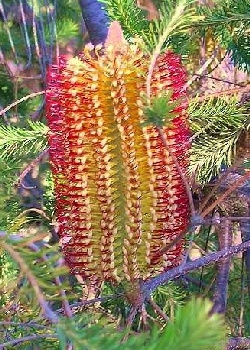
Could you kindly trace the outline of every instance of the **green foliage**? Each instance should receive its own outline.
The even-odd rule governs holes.
[[[77,37],[79,34],[79,24],[74,21],[70,18],[65,18],[65,20],[64,21],[60,21],[57,25],[57,38],[58,42],[62,45],[66,45],[70,39]],[[47,32],[47,40],[45,41],[49,42],[50,35],[51,34]]]
[[[0,230],[7,230],[9,226],[20,212],[21,210],[19,203],[18,204],[19,199],[16,194],[12,184],[13,184],[16,178],[16,169],[9,166],[9,164],[4,161],[0,159],[1,186],[0,187]]]
[[[230,25],[241,22],[250,23],[249,8],[249,0],[243,0],[239,2],[231,0],[217,0],[213,6],[200,6],[199,9],[200,13],[205,16],[205,21],[200,25],[216,25],[225,24]]]
[[[29,128],[25,129],[10,125],[0,125],[0,155],[1,159],[9,162],[18,161],[28,154],[33,154],[42,150],[45,149],[47,141],[46,142],[47,127],[42,123],[38,122],[34,122],[28,121]]]
[[[179,283],[169,282],[167,285],[159,286],[153,294],[153,298],[157,305],[161,307],[161,309],[166,313],[164,314],[169,315],[170,318],[174,318],[175,313],[177,308],[185,304],[187,300],[187,291],[181,287],[182,286],[177,284]]]
[[[15,280],[18,272],[18,268],[16,263],[11,258],[8,253],[4,252],[0,245],[0,308],[3,308],[5,304],[9,301],[11,297],[9,292],[9,288],[10,284],[11,283]]]
[[[120,342],[123,336],[122,333],[114,331],[113,327],[107,326],[104,328],[98,324],[93,325],[89,325],[89,320],[80,329],[71,321],[65,319],[60,322],[57,328],[60,341],[61,349],[65,349],[68,340],[73,344],[74,349],[84,350],[97,349],[110,349],[114,350],[123,349],[133,349],[135,345],[137,348],[151,350],[165,349],[178,350],[215,350],[214,344],[218,344],[218,349],[222,349],[225,342],[225,330],[222,317],[218,315],[208,316],[211,306],[210,302],[199,299],[195,300],[193,299],[183,307],[179,307],[173,320],[169,322],[165,329],[161,332],[155,329],[150,335],[144,334],[134,336],[130,335],[126,341]]]
[[[99,0],[106,4],[108,14],[110,19],[119,21],[125,33],[125,37],[129,38],[138,36],[143,39],[147,49],[151,51],[162,42],[161,49],[164,43],[169,43],[171,36],[175,36],[187,30],[194,23],[202,18],[195,14],[195,10],[189,5],[194,1],[190,0],[181,0],[177,2],[174,0],[169,0],[161,2],[159,9],[159,18],[149,22],[146,19],[142,11],[135,5],[135,1],[131,0],[120,1],[118,0]]]
[[[66,281],[63,283],[58,283],[58,279],[59,277],[68,273],[68,269],[64,266],[60,266],[59,262],[61,258],[58,247],[57,245],[39,248],[43,243],[44,233],[31,236],[27,232],[27,236],[20,241],[20,237],[11,234],[10,238],[7,237],[1,238],[0,243],[1,248],[6,250],[6,254],[11,258],[12,262],[18,263],[18,288],[15,283],[9,284],[8,288],[8,295],[12,295],[12,298],[16,297],[16,293],[18,292],[18,299],[25,311],[21,318],[23,322],[25,322],[29,312],[34,311],[33,319],[35,315],[39,315],[39,305],[37,302],[38,293],[39,293],[43,293],[44,297],[53,304],[59,306],[62,300],[64,291],[66,291],[70,289]],[[0,318],[4,321],[5,317],[4,309],[0,314]],[[11,247],[11,252],[5,246]],[[6,272],[6,267],[2,269]],[[40,292],[36,290],[40,287]],[[3,275],[3,279],[7,277]],[[11,260],[7,260],[6,263]]]
[[[57,330],[59,336],[60,344],[60,349],[65,349],[65,345],[70,341],[72,343],[74,350],[89,350],[93,349],[98,350],[107,349],[111,350],[126,349],[131,349],[135,346],[138,346],[143,349],[143,344],[146,337],[143,335],[139,337],[129,337],[126,343],[121,343],[122,338],[123,334],[117,331],[111,326],[105,326],[97,324],[90,324],[91,320],[86,320],[84,325],[80,326],[75,324],[72,320],[63,319],[58,325]]]
[[[223,1],[225,0],[220,0],[215,3],[215,6],[202,6],[198,7],[199,13],[204,16],[204,20],[200,23],[198,25],[204,28],[210,27],[212,30],[214,38],[217,39],[221,46],[226,49],[232,55],[235,65],[244,70],[250,72],[250,38],[249,33],[250,29],[249,0],[234,1],[232,0]]]
[[[134,0],[98,0],[106,5],[107,13],[111,21],[118,20],[124,30],[125,38],[129,38],[137,36],[141,36],[144,32],[146,36],[148,32],[148,22],[143,14],[143,11],[139,9],[136,5]]]
[[[250,45],[249,26],[250,21],[249,16],[249,4],[248,0],[238,1],[229,0],[225,1],[223,0],[217,1],[215,6],[210,7],[206,5],[197,6],[197,3],[191,0],[183,1],[167,0],[157,1],[156,4],[159,9],[159,18],[147,23],[143,11],[137,7],[134,0],[99,0],[105,3],[110,20],[116,20],[120,22],[125,34],[126,38],[138,36],[144,40],[147,48],[151,51],[162,41],[162,48],[173,47],[179,54],[186,55],[194,52],[194,45],[199,37],[204,36],[205,32],[209,28],[212,32],[215,40],[232,55],[235,64],[241,69],[249,71],[250,67],[250,62],[249,49]]]
[[[44,184],[44,189],[43,204],[43,208],[47,215],[52,218],[54,217],[55,205],[54,186],[54,184],[52,174],[50,170],[47,170]]]
[[[179,101],[171,101],[172,93],[171,89],[166,93],[152,98],[150,102],[144,109],[144,114],[146,118],[145,123],[144,121],[143,125],[147,125],[152,124],[156,126],[161,128],[171,122],[171,121],[174,117],[176,113],[174,111],[175,107],[177,107],[179,103]]]
[[[220,344],[222,350],[223,346],[223,342],[225,341],[225,331],[222,317],[218,315],[208,316],[208,314],[211,308],[211,303],[207,301],[203,301],[200,299],[193,299],[184,307],[178,309],[174,321],[170,322],[166,329],[165,336],[160,339],[158,345],[149,349],[152,350],[166,347],[175,350],[201,350],[214,349],[214,344]]]
[[[227,48],[229,52],[232,56],[232,58],[236,66],[245,71],[250,72],[250,36],[249,34],[250,30],[250,25],[249,28],[244,27],[244,25],[240,25],[239,29],[235,30],[231,40],[228,44]]]
[[[242,131],[246,129],[249,123],[248,113],[246,107],[240,105],[236,98],[213,98],[200,103],[195,99],[190,103],[188,112],[190,116],[190,122],[191,128],[194,133],[190,158],[190,172],[196,175],[199,182],[204,183],[208,182],[214,176],[218,175],[221,169],[222,165],[231,165],[236,151],[236,143]]]
[[[192,6],[193,0],[180,0],[177,2],[174,0],[166,0],[168,1],[163,1],[159,9],[159,18],[154,20],[149,23],[149,33],[146,33],[143,38],[148,48],[152,51],[156,50],[159,46],[161,50],[165,48],[169,45],[171,41],[171,37],[175,36],[179,34],[187,32],[196,22],[200,21],[204,18],[195,12],[195,8]]]
[[[242,332],[241,328],[244,323],[244,332],[245,336],[250,336],[250,295],[248,291],[247,280],[247,270],[243,261],[239,258],[233,260],[231,266],[231,273],[229,278],[228,299],[227,303],[228,303],[226,315],[226,319],[231,331],[231,334],[236,335]],[[242,302],[244,299],[244,303]]]

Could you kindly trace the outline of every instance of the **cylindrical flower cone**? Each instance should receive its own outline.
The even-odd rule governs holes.
[[[72,272],[87,278],[93,277],[118,283],[122,281],[133,281],[150,277],[161,271],[178,265],[182,261],[183,240],[164,254],[164,247],[171,242],[186,229],[189,219],[189,207],[187,194],[180,175],[173,160],[154,125],[145,125],[145,116],[142,106],[149,59],[136,45],[125,44],[118,50],[111,45],[96,49],[94,54],[87,51],[81,56],[66,61],[61,58],[58,66],[53,66],[48,73],[48,81],[46,98],[47,106],[47,117],[50,130],[49,136],[50,156],[55,183],[56,209],[60,237],[65,259]],[[152,78],[152,97],[164,91],[172,90],[172,101],[182,99],[178,106],[174,108],[175,116],[163,129],[168,145],[185,173],[187,165],[188,131],[184,86],[186,81],[186,73],[180,62],[180,58],[171,51],[159,56]]]

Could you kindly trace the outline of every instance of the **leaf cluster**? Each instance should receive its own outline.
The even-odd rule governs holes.
[[[226,49],[229,54],[231,55],[235,65],[241,69],[250,72],[250,37],[249,33],[250,29],[249,0],[236,1],[230,0],[224,1],[220,0],[215,2],[215,6],[199,6],[198,9],[199,13],[204,16],[204,20],[198,24],[204,31],[208,28],[211,29],[215,40],[217,40],[222,47]]]
[[[11,271],[7,271],[5,267],[2,270],[1,279],[3,291],[3,306],[0,313],[0,317],[1,321],[6,320],[6,310],[9,305],[13,305],[17,302],[22,312],[17,314],[10,312],[9,315],[12,321],[21,322],[25,322],[36,319],[39,322],[44,322],[43,314],[41,314],[38,301],[38,294],[41,294],[53,308],[60,308],[65,297],[66,293],[70,291],[70,287],[67,281],[62,276],[68,275],[68,269],[64,266],[58,264],[61,258],[57,245],[43,247],[43,243],[42,234],[21,239],[17,236],[11,235],[9,240],[8,237],[0,239],[0,246],[7,251],[4,256],[6,266],[11,266]],[[8,277],[8,284],[6,282]],[[70,301],[70,294],[68,298]]]
[[[36,122],[28,121],[28,128],[22,128],[10,125],[0,125],[0,158],[4,161],[9,163],[12,162],[18,162],[29,154],[33,154],[41,151],[45,149],[47,143],[46,140],[46,136],[48,129],[44,124],[40,122]]]
[[[195,175],[199,182],[204,183],[209,181],[221,171],[222,166],[230,166],[236,154],[236,144],[243,130],[249,129],[249,115],[246,106],[240,105],[237,98],[229,98],[223,97],[221,98],[211,98],[200,103],[198,100],[193,99],[189,105],[188,112],[190,116],[190,125],[194,134],[192,138],[193,139],[190,157],[190,172]]]
[[[78,329],[72,320],[62,319],[57,328],[61,349],[64,349],[68,342],[71,342],[75,350],[102,349],[110,349],[114,350],[119,349],[133,349],[135,346],[141,349],[150,350],[164,349],[181,350],[214,350],[214,343],[218,344],[218,349],[222,349],[225,342],[225,331],[222,318],[218,315],[208,316],[211,306],[210,302],[199,299],[197,300],[192,299],[187,305],[178,308],[174,319],[169,322],[165,329],[160,333],[156,328],[149,334],[145,334],[129,335],[126,341],[121,341],[124,334],[114,331],[113,327],[109,326],[103,328],[98,324],[89,326],[89,322]]]
[[[249,4],[248,0],[237,1],[229,0],[217,0],[214,6],[203,5],[197,5],[196,1],[188,0],[162,0],[156,2],[159,12],[159,16],[151,21],[147,21],[144,12],[136,6],[136,2],[132,0],[99,0],[106,5],[106,9],[110,20],[116,20],[120,22],[125,34],[126,38],[136,37],[137,36],[142,38],[145,44],[146,50],[152,51],[162,41],[161,48],[171,47],[184,56],[189,55],[195,52],[198,56],[199,37],[204,37],[206,32],[211,31],[214,41],[218,41],[221,46],[231,55],[236,66],[244,70],[249,71],[250,67],[250,58],[249,54],[250,40],[249,32],[250,28],[249,11]]]
[[[151,53],[162,41],[162,49],[166,47],[172,39],[173,36],[177,36],[180,40],[180,34],[185,33],[192,24],[201,19],[195,12],[195,8],[191,6],[194,0],[180,0],[176,2],[175,0],[166,0],[162,1],[159,7],[159,17],[149,22],[146,19],[144,12],[136,6],[135,1],[131,0],[126,0],[122,1],[116,0],[99,0],[104,3],[105,3],[108,15],[110,19],[119,21],[127,38],[138,37],[142,38],[145,45],[144,49],[149,50]],[[183,40],[182,44],[185,44]]]
[[[169,90],[166,94],[161,94],[152,98],[151,98],[150,102],[144,109],[145,120],[142,125],[148,125],[152,124],[153,125],[161,128],[166,125],[170,123],[176,114],[174,110],[177,106],[179,103],[179,101],[171,101],[172,94],[172,90]]]

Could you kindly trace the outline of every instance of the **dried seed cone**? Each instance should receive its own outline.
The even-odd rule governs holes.
[[[148,60],[136,45],[124,45],[117,50],[110,45],[104,48],[95,49],[95,56],[87,51],[81,56],[66,61],[62,58],[57,66],[53,66],[48,73],[48,82],[46,98],[48,124],[50,128],[49,139],[51,164],[55,182],[57,220],[59,224],[59,233],[66,261],[74,274],[79,274],[87,278],[93,277],[115,282],[145,279],[165,269],[178,265],[181,260],[183,241],[164,254],[160,251],[186,228],[189,218],[189,208],[186,192],[173,160],[164,146],[157,130],[154,126],[141,126],[145,119],[142,108],[142,93],[145,89]],[[173,89],[173,101],[186,95],[182,90],[186,80],[186,73],[181,64],[180,58],[170,51],[159,57],[153,74],[152,85],[152,95],[156,95],[161,91]],[[168,145],[177,158],[184,172],[187,166],[188,132],[186,109],[186,103],[184,99],[175,109],[176,115],[171,123],[164,128]]]

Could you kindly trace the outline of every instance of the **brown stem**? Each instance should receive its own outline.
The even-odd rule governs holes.
[[[141,308],[141,309],[140,313],[141,311],[140,320],[138,326],[138,333],[140,330],[142,324],[142,326],[144,331],[148,330],[149,332],[150,328],[148,324],[148,314],[146,310],[145,304],[143,304]]]
[[[200,74],[202,74],[207,71],[208,66],[212,63],[216,56],[218,52],[219,48],[218,46],[217,46],[214,51],[212,55],[207,59],[199,69],[196,74],[193,74],[193,75],[184,86],[183,89],[184,90],[185,90],[197,79]]]
[[[229,217],[224,217],[221,219],[226,219],[232,221],[250,221],[250,216],[242,217],[238,216],[240,217],[233,217],[227,216]]]
[[[197,76],[201,78],[205,78],[214,80],[223,82],[229,84],[231,84],[235,86],[243,87],[243,88],[247,86],[245,85],[234,82],[228,80],[215,77],[207,75],[207,74],[202,75],[200,74],[195,73],[194,75]]]
[[[162,310],[154,301],[150,296],[147,300],[149,303],[153,308],[156,314],[157,314],[162,317],[163,320],[167,322],[169,321],[169,318]]]
[[[222,96],[234,94],[240,93],[242,94],[249,91],[249,83],[247,86],[238,88],[225,90],[213,93],[198,97],[198,101],[201,102],[205,100]]]
[[[4,115],[4,114],[12,108],[21,103],[22,102],[23,102],[31,98],[36,97],[36,96],[45,94],[45,90],[37,92],[35,92],[25,96],[10,104],[5,108],[0,111],[0,116]]]
[[[237,168],[243,162],[243,158],[241,157],[242,158],[237,159],[235,163],[226,169],[224,173],[223,173],[217,181],[213,188],[205,198],[200,205],[199,208],[200,211],[204,209],[205,206],[212,197],[219,187],[223,181],[225,181],[230,172],[231,172]]]
[[[218,265],[218,270],[216,278],[216,283],[213,300],[214,304],[211,313],[219,313],[224,314],[226,310],[227,297],[228,281],[230,269],[230,263],[231,259],[229,257],[219,261],[217,265]],[[219,245],[220,249],[229,248],[232,244],[232,229],[231,224],[229,220],[225,220],[221,226],[221,230],[218,233],[218,237]]]
[[[26,176],[32,169],[33,168],[42,161],[43,158],[48,154],[49,150],[49,148],[47,148],[39,154],[22,172],[19,176],[18,179],[18,184],[21,184],[22,186],[22,182],[23,180]]]
[[[69,318],[73,316],[73,314],[67,298],[66,295],[65,291],[62,287],[61,278],[58,276],[54,278],[55,283],[59,288],[59,294],[61,295],[63,308],[65,316],[69,317]],[[38,247],[34,244],[30,244],[29,247],[32,251],[36,251],[34,252],[40,251],[40,248]],[[63,258],[58,261],[58,266],[63,266],[64,264]],[[47,260],[46,256],[42,256],[42,260],[46,262]]]
[[[91,305],[95,303],[99,303],[104,302],[111,299],[117,299],[117,298],[122,296],[125,294],[114,294],[116,295],[112,295],[95,298],[92,299],[74,303],[70,305],[71,309],[73,307],[85,307],[89,305]],[[60,313],[64,311],[64,310],[65,309],[61,308],[57,310],[56,309],[57,313]]]
[[[166,283],[171,280],[175,279],[192,271],[208,265],[237,254],[241,252],[245,251],[250,248],[250,241],[247,241],[238,245],[230,247],[214,253],[209,254],[206,256],[187,263],[179,266],[161,274],[143,283],[141,287],[144,294],[146,298],[149,297],[152,292],[158,287]]]
[[[27,209],[22,212],[18,215],[16,219],[17,219],[31,212],[34,212],[38,214],[44,218],[49,221],[51,221],[51,220],[46,214],[43,210],[36,208],[31,208]]]
[[[126,322],[126,326],[128,329],[131,328],[133,322],[137,314],[139,309],[141,306],[138,302],[138,306],[137,304],[133,306],[132,307],[130,312],[127,318]]]
[[[19,344],[22,343],[26,342],[43,338],[58,339],[58,338],[57,334],[38,334],[34,335],[30,335],[25,337],[20,338],[5,342],[5,343],[0,344],[0,350],[3,350],[10,346],[14,346]]]
[[[218,205],[223,202],[223,200],[227,197],[237,188],[243,183],[250,177],[250,172],[246,172],[246,174],[245,174],[240,178],[226,191],[206,209],[199,215],[204,218],[206,216]]]
[[[35,328],[47,329],[49,327],[43,326],[45,325],[41,325],[37,323],[31,322],[27,323],[15,322],[5,321],[1,321],[0,324],[0,326],[10,326],[14,327]]]
[[[64,315],[70,318],[73,316],[72,310],[68,301],[65,291],[62,287],[61,279],[58,275],[56,278],[55,276],[55,281],[56,285],[60,287],[60,294],[62,299],[62,303],[64,311]],[[64,263],[63,259],[60,259],[58,263],[58,266],[63,266],[64,264]]]

